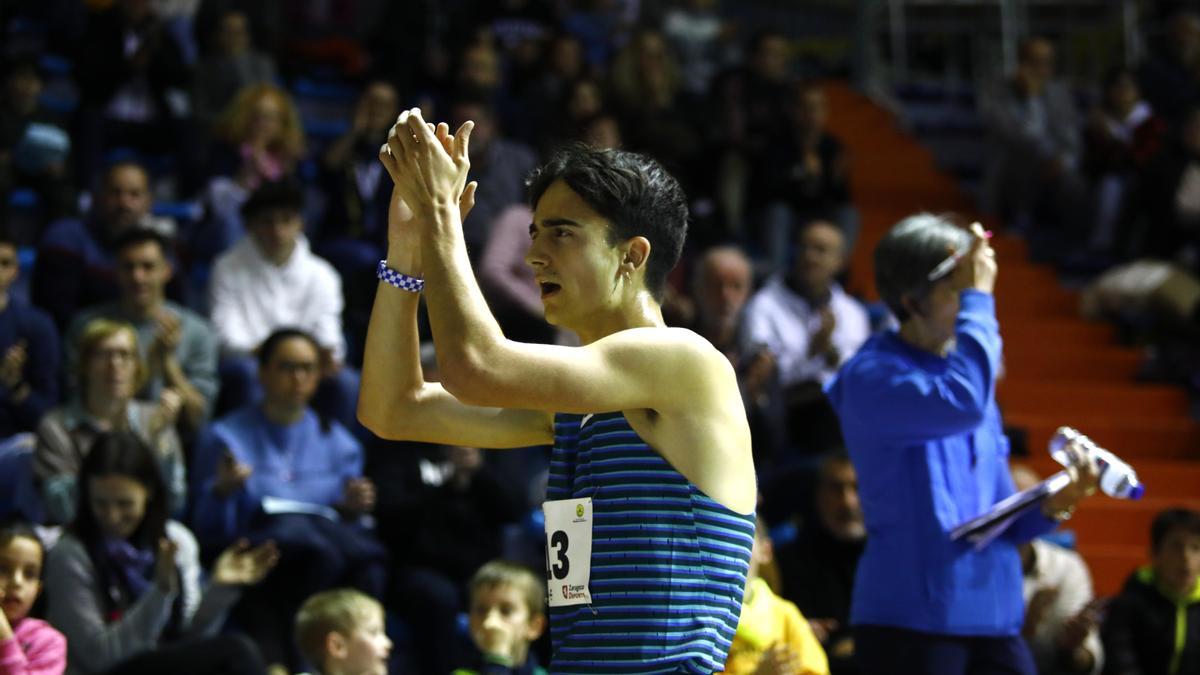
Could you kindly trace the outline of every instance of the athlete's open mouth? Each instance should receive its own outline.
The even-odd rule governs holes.
[[[561,290],[561,286],[551,282],[542,282],[539,284],[542,298],[545,298]]]

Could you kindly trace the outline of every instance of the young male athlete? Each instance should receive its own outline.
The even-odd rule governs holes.
[[[528,260],[541,286],[546,319],[578,333],[581,348],[526,344],[507,341],[490,313],[470,268],[460,220],[473,203],[474,184],[466,185],[469,121],[452,137],[444,123],[434,128],[415,110],[402,113],[380,156],[395,184],[388,251],[368,332],[359,415],[364,424],[381,437],[494,448],[554,444],[545,514],[553,655],[550,670],[556,673],[710,672],[721,669],[737,623],[753,537],[756,492],[748,426],[733,371],[726,358],[696,333],[664,326],[660,305],[667,275],[680,256],[688,211],[679,184],[657,162],[632,153],[574,147],[558,155],[531,177],[531,200],[535,209]],[[441,383],[425,383],[419,363],[417,308],[422,285],[434,337]]]

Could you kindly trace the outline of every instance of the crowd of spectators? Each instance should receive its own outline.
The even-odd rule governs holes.
[[[542,322],[539,292],[524,261],[530,212],[524,177],[563,142],[648,152],[681,178],[691,201],[690,237],[663,310],[669,321],[707,337],[735,367],[752,425],[765,520],[730,672],[855,672],[849,610],[854,571],[866,539],[855,476],[822,386],[879,326],[843,285],[858,232],[845,148],[826,128],[828,105],[823,88],[795,63],[787,34],[735,24],[714,1],[513,0],[421,3],[198,0],[4,2],[0,142],[0,455],[6,489],[0,511],[64,529],[45,557],[45,618],[66,637],[70,672],[203,672],[201,662],[247,674],[268,664],[286,673],[346,657],[331,636],[385,628],[397,646],[375,637],[373,655],[404,671],[435,674],[502,661],[513,672],[531,672],[546,648],[540,589],[499,557],[542,567],[537,505],[543,497],[548,453],[538,448],[490,456],[478,449],[389,443],[373,437],[354,420],[362,347],[386,236],[391,184],[376,155],[401,107],[420,106],[427,120],[473,121],[470,179],[480,183],[464,234],[480,283],[507,336],[536,343],[573,341]],[[1174,15],[1164,47],[1137,70],[1114,69],[1092,114],[1081,116],[1071,92],[1055,79],[1053,43],[1027,39],[1015,74],[987,95],[986,121],[999,149],[989,175],[990,205],[1020,231],[1054,234],[1057,250],[1124,264],[1100,278],[1089,297],[1096,312],[1167,311],[1172,331],[1200,329],[1200,17]],[[1101,625],[1096,605],[1052,578],[1077,582],[1078,555],[1039,541],[1027,551],[1028,639],[1064,673],[1171,662],[1183,673],[1200,659],[1195,632],[1182,648],[1152,631],[1170,609],[1199,607],[1200,531],[1194,512],[1168,512],[1154,525],[1154,565],[1137,573]],[[483,630],[495,605],[524,610],[498,633]],[[24,539],[0,535],[0,562]],[[0,629],[0,674],[12,648]],[[7,622],[31,621],[5,603]],[[0,563],[0,597],[13,573]],[[360,591],[314,597],[338,585]]]

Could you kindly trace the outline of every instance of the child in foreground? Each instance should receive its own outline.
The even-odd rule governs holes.
[[[16,521],[0,525],[0,606],[4,609],[0,613],[0,675],[60,675],[65,671],[67,656],[66,640],[63,635],[47,623],[28,616],[42,588],[41,575],[45,551],[42,543],[36,532],[27,523]]]
[[[481,662],[475,670],[463,669],[455,671],[454,675],[546,675],[546,670],[539,666],[536,659],[530,652],[530,645],[542,634],[546,627],[545,602],[545,581],[523,566],[500,560],[485,563],[472,577],[469,587],[470,602],[469,625],[472,640],[481,653]]]
[[[357,590],[345,588],[317,593],[304,602],[297,615],[295,625],[296,640],[303,656],[315,670],[313,675],[388,675],[388,659],[393,644],[384,632],[385,620],[383,607],[378,601]]]

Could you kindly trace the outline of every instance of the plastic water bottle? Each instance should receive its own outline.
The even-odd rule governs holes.
[[[1088,437],[1069,427],[1060,427],[1050,442],[1050,454],[1056,461],[1064,466],[1070,466],[1070,457],[1065,448],[1068,443],[1074,441],[1096,459],[1100,473],[1099,488],[1110,497],[1137,500],[1144,495],[1144,486],[1138,479],[1135,471],[1131,466],[1109,451],[1097,445]]]

